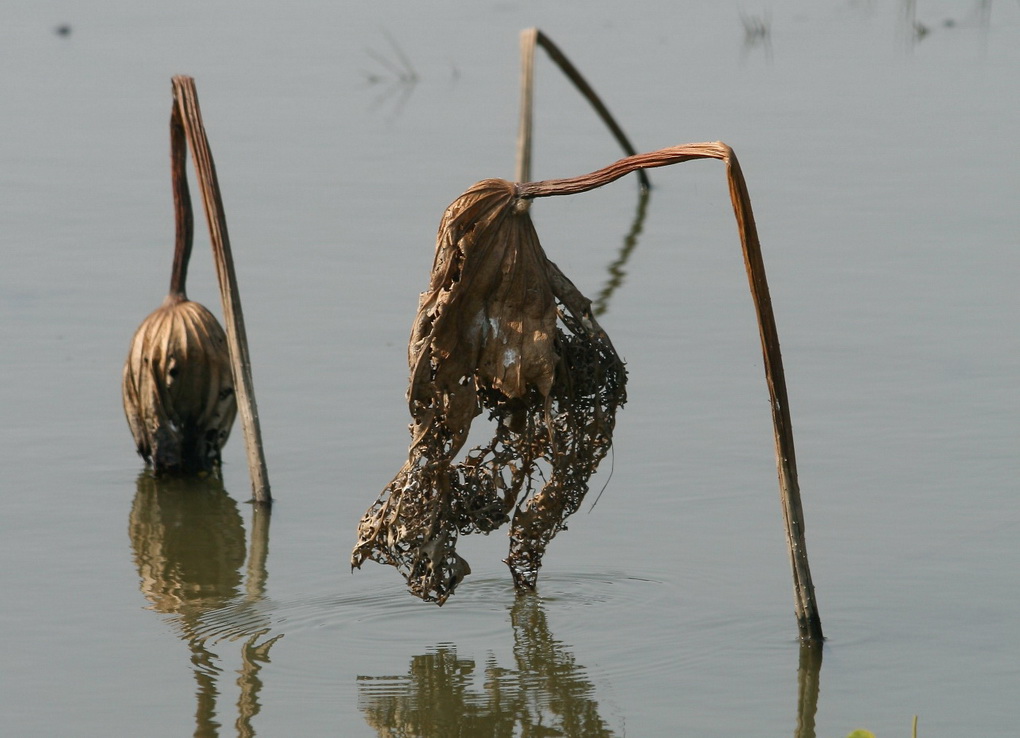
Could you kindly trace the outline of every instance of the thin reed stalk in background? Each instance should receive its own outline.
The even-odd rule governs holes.
[[[587,100],[612,133],[626,154],[635,155],[637,151],[601,99],[573,64],[552,40],[535,27],[522,31],[520,38],[521,48],[521,97],[515,175],[515,182],[528,182],[531,177],[534,71],[534,54],[536,46],[541,46]],[[647,190],[650,186],[649,178],[643,170],[637,170],[641,186]]]

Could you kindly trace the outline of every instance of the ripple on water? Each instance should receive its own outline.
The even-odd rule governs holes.
[[[496,575],[469,578],[443,607],[425,603],[410,595],[399,580],[378,584],[373,589],[344,594],[332,594],[289,601],[273,601],[271,608],[273,620],[292,633],[315,627],[340,630],[374,624],[421,620],[430,622],[455,621],[468,629],[460,632],[470,635],[482,635],[494,629],[504,631],[509,613],[518,599],[509,577]],[[616,609],[628,610],[638,603],[647,603],[668,597],[669,586],[662,581],[614,572],[604,573],[561,573],[541,578],[537,599],[545,609],[561,610],[599,605],[610,617]]]
[[[540,578],[537,597],[517,598],[509,577],[502,574],[472,576],[442,608],[409,595],[398,577],[378,577],[356,585],[357,591],[281,600],[239,601],[204,616],[198,634],[208,638],[235,638],[258,630],[268,637],[283,634],[302,652],[300,659],[281,658],[272,669],[292,672],[288,683],[307,686],[310,681],[351,683],[346,667],[371,676],[361,687],[376,690],[400,689],[405,678],[385,676],[404,672],[409,659],[444,649],[476,663],[479,671],[495,653],[500,665],[532,647],[570,651],[576,658],[576,666],[598,679],[618,680],[640,675],[642,680],[712,667],[735,649],[772,648],[777,636],[785,645],[796,633],[768,633],[753,611],[729,611],[686,595],[677,580],[612,571],[604,572],[551,572]],[[520,675],[493,673],[510,686]]]

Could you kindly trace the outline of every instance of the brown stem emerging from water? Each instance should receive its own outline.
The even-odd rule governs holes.
[[[226,330],[237,397],[237,404],[242,420],[254,498],[254,502],[269,505],[272,501],[261,438],[260,424],[255,400],[248,347],[235,271],[230,246],[225,215],[214,164],[202,121],[194,79],[187,76],[175,76],[172,81],[175,104],[179,111],[190,147],[207,217],[215,264],[219,282]]]
[[[730,195],[738,227],[751,294],[757,316],[772,414],[781,502],[794,582],[795,610],[802,641],[822,643],[823,635],[807,555],[804,519],[798,482],[791,416],[778,336],[757,232],[747,187],[735,154],[729,146],[720,141],[677,146],[625,158],[595,172],[573,178],[516,184],[517,192],[521,198],[532,198],[576,194],[603,186],[638,169],[660,167],[695,159],[712,158],[726,162]]]

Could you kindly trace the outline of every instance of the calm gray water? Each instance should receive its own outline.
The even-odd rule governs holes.
[[[379,2],[79,3],[2,3],[0,30],[0,208],[4,261],[0,276],[0,409],[2,732],[14,736],[344,735],[839,736],[866,727],[882,738],[908,735],[915,714],[921,736],[1015,736],[1020,728],[1020,585],[1018,245],[1020,5],[1011,1],[670,2]],[[820,667],[799,654],[758,338],[721,164],[704,161],[656,171],[645,220],[602,321],[630,367],[630,401],[619,418],[614,455],[593,485],[607,488],[594,512],[585,507],[549,548],[537,598],[516,601],[504,564],[504,535],[462,540],[474,571],[443,609],[414,600],[389,566],[347,570],[357,522],[406,456],[406,340],[444,206],[479,178],[513,175],[519,31],[540,26],[590,78],[640,149],[722,139],[738,152],[755,206],[787,370],[812,566],[827,641]],[[173,233],[167,143],[171,75],[194,75],[222,187],[244,305],[275,506],[270,521],[254,515],[239,426],[226,450],[223,483],[157,484],[143,474],[120,409],[119,376],[132,332],[167,290]],[[596,193],[536,203],[533,214],[547,252],[589,297],[605,288],[638,208],[636,184],[626,179]],[[574,176],[614,161],[619,152],[583,102],[539,52],[534,177]],[[202,220],[188,293],[220,313]],[[417,83],[400,82],[394,41],[413,66]],[[756,19],[769,33],[746,38]]]

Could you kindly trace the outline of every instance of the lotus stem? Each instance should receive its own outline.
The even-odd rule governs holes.
[[[186,169],[187,148],[184,129],[179,109],[174,105],[171,114],[170,126],[171,144],[171,172],[175,213],[175,251],[169,293],[186,299],[186,286],[187,270],[193,243],[193,213]]]
[[[252,483],[254,502],[269,505],[272,501],[253,386],[247,340],[236,277],[230,246],[225,215],[213,160],[202,121],[194,79],[187,76],[174,76],[173,81],[174,104],[178,107],[191,152],[205,208],[219,284],[238,405],[245,437],[249,469]]]
[[[576,194],[600,187],[639,169],[661,167],[695,159],[712,158],[726,162],[731,200],[738,227],[751,294],[757,316],[772,414],[781,503],[794,583],[795,609],[801,641],[820,643],[824,640],[807,555],[804,518],[798,481],[791,416],[779,341],[760,246],[749,195],[739,163],[733,150],[721,141],[681,145],[625,158],[597,171],[577,177],[516,184],[516,192],[522,199]]]

